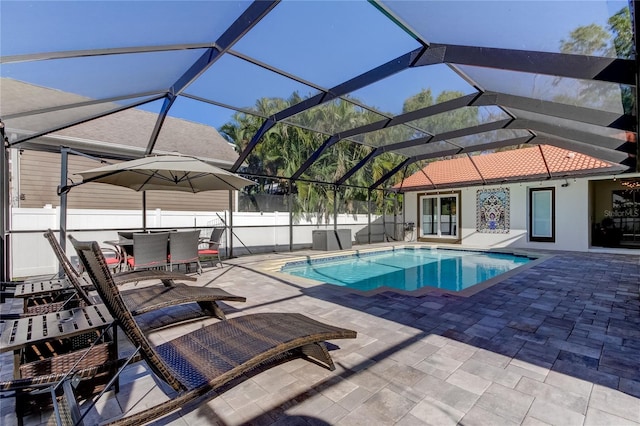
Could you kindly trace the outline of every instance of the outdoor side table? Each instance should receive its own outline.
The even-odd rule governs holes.
[[[73,286],[64,278],[58,279],[16,284],[15,289],[14,297],[19,298],[27,298],[65,290],[73,290]]]
[[[0,352],[14,351],[14,378],[22,378],[50,374],[66,373],[78,358],[78,350],[88,347],[88,343],[80,344],[76,348],[73,341],[92,332],[100,332],[112,324],[114,320],[103,303],[89,306],[6,321],[4,329],[0,335]],[[39,343],[46,345],[49,350],[56,351],[51,343],[61,339],[69,339],[71,343],[71,350],[65,353],[57,354],[49,358],[23,361],[25,350],[32,348]],[[89,355],[85,356],[86,362],[97,365],[114,360],[117,356],[116,337],[114,332],[112,341],[96,345]]]

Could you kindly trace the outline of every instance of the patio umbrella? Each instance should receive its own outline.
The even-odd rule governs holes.
[[[158,190],[180,191],[196,193],[211,190],[237,190],[256,183],[192,157],[176,155],[160,155],[147,157],[84,171],[77,173],[83,177],[83,183],[95,182],[123,186],[137,191]]]
[[[246,186],[256,183],[237,175],[204,162],[194,157],[178,155],[158,155],[119,163],[88,170],[77,173],[83,177],[82,184],[92,182],[110,184],[129,188],[138,191],[143,191],[143,229],[146,229],[146,201],[145,192],[149,190],[162,190],[188,192],[195,193],[212,190],[239,190]]]

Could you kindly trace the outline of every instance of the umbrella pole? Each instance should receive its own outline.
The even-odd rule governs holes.
[[[68,207],[67,192],[62,192],[60,195],[60,219],[59,242],[64,253],[66,250],[66,237],[67,223]],[[61,188],[67,184],[68,178],[68,159],[70,148],[63,146],[61,149],[61,178],[60,185]],[[58,267],[58,277],[64,277],[64,271],[62,266],[59,262]]]
[[[142,191],[142,221],[143,231],[146,231],[147,226],[146,221],[146,191]]]
[[[7,282],[11,280],[11,257],[10,236],[9,231],[11,228],[11,213],[10,198],[9,175],[9,156],[8,139],[5,134],[4,124],[0,119],[0,136],[2,145],[0,148],[0,176],[2,177],[0,187],[0,196],[2,200],[2,206],[0,209],[0,269],[1,271],[0,280]],[[0,296],[0,301],[4,303],[4,296]]]

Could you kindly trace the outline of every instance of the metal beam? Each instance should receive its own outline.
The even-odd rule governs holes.
[[[377,149],[374,149],[357,164],[344,174],[341,178],[336,181],[336,185],[340,186],[367,163],[371,159],[380,154],[377,153]]]
[[[151,92],[146,92],[129,95],[106,98],[87,101],[61,105],[22,112],[4,115],[4,120],[7,120],[26,117],[53,112],[75,108],[79,108],[89,106],[100,105],[98,104],[117,102],[124,100],[133,99],[144,97],[149,97],[153,96],[153,100],[156,100],[166,96],[166,91],[153,91]],[[150,100],[145,100],[145,102],[151,102],[151,98]]]
[[[482,173],[473,159],[469,152],[466,153],[467,157],[480,177],[484,185],[485,183],[486,185],[486,181]]]
[[[164,94],[156,98],[153,98],[132,104],[111,109],[107,111],[92,115],[88,117],[68,123],[50,128],[46,130],[23,136],[24,137],[19,137],[13,142],[9,143],[9,147],[15,147],[20,144],[56,131],[62,130],[70,127],[103,117],[145,104],[162,98]]]
[[[640,118],[638,102],[640,101],[640,56],[638,51],[638,47],[640,42],[640,25],[637,14],[640,6],[640,1],[634,0],[629,2],[631,20],[632,22],[634,55],[635,87],[633,91],[634,99],[633,112],[635,115],[635,127],[634,131],[636,147],[635,155],[636,159],[633,170],[637,172],[640,171],[640,141],[639,137],[640,127]]]
[[[322,93],[307,99],[300,103],[274,114],[273,118],[277,121],[283,120],[313,107],[327,102],[371,84],[411,67],[415,61],[420,55],[423,49],[420,48],[401,56],[371,70],[364,73],[330,89],[326,93]]]
[[[397,173],[400,169],[406,165],[410,164],[411,160],[409,157],[402,162],[382,176],[382,177],[375,182],[368,188],[369,190],[370,191],[374,189],[383,183]]]
[[[539,151],[541,156],[543,160],[543,162],[547,171],[548,177],[551,178],[552,176],[552,174],[550,170],[547,162],[543,151],[542,149],[542,145],[538,145]]]
[[[512,118],[505,119],[466,128],[445,132],[428,137],[414,139],[392,144],[386,145],[380,147],[383,152],[391,152],[395,150],[418,146],[423,144],[446,140],[495,130],[506,128],[507,125],[513,121]]]
[[[459,148],[429,153],[422,155],[418,155],[407,158],[402,164],[409,165],[417,161],[441,157],[461,154],[462,153],[501,148],[511,146],[529,143],[535,139],[530,136],[522,137],[497,141],[485,143],[469,147]],[[396,167],[386,174],[373,185],[368,188],[372,189],[382,184],[400,169]]]
[[[311,155],[305,162],[291,177],[292,180],[296,180],[316,161],[325,150],[333,145],[339,141],[339,138],[336,136],[331,136],[322,143]]]
[[[453,99],[395,116],[393,118],[382,120],[345,131],[340,132],[338,135],[341,139],[348,138],[359,134],[366,133],[402,124],[419,119],[458,109],[463,107],[470,106],[481,93],[474,93]]]
[[[151,133],[150,138],[144,155],[150,155],[153,151],[158,137],[169,110],[175,101],[176,96],[170,93],[166,97],[164,101],[155,123],[154,128]]]
[[[274,123],[271,125],[314,107],[332,100],[378,81],[412,66],[415,61],[424,49],[419,48],[360,75],[350,80],[332,88],[325,92],[316,95],[286,109],[278,112],[271,117]],[[231,170],[235,171],[239,166],[248,156],[258,143],[262,134],[259,138],[257,133],[253,138],[251,142],[240,155],[239,159]]]
[[[472,103],[473,106],[483,106],[496,105],[508,108],[514,108],[530,112],[606,127],[629,131],[632,131],[635,127],[635,117],[621,113],[616,113],[571,105],[549,101],[531,98],[496,92],[487,91]]]
[[[541,132],[546,134],[555,136],[566,139],[573,140],[614,151],[619,151],[628,154],[636,153],[636,144],[628,141],[575,129],[566,128],[562,126],[530,119],[522,118],[518,118],[508,125],[507,128],[512,129],[524,129],[531,130],[537,133]]]
[[[420,57],[414,66],[421,66],[445,63],[468,65],[492,68],[589,80],[597,80],[620,84],[635,85],[635,68],[634,61],[626,59],[598,57],[570,54],[495,48],[442,44],[430,44],[426,52]]]
[[[146,153],[151,155],[165,119],[177,96],[193,81],[201,75],[245,34],[257,24],[268,12],[272,10],[279,1],[254,1],[231,25],[216,41],[216,47],[207,49],[175,83],[170,88],[169,93],[156,121],[155,126],[151,134]]]
[[[7,282],[11,280],[10,271],[11,260],[10,233],[10,215],[11,211],[10,204],[9,171],[9,156],[8,147],[9,149],[8,139],[5,134],[4,122],[0,119],[0,136],[2,145],[0,149],[0,175],[2,179],[0,179],[0,195],[2,204],[0,210],[0,269],[1,273],[0,278],[2,281]]]
[[[537,132],[536,138],[532,141],[537,144],[546,144],[555,146],[587,155],[603,160],[615,163],[619,163],[628,167],[631,166],[630,162],[631,157],[635,162],[635,158],[631,156],[627,153],[611,149],[598,146],[580,141],[545,133],[546,132]]]
[[[179,44],[152,46],[122,47],[116,48],[90,49],[52,52],[48,52],[18,55],[9,55],[0,57],[0,64],[40,61],[47,60],[63,59],[101,56],[125,54],[148,53],[155,52],[174,51],[200,49],[206,49],[216,47],[215,43],[194,43],[190,44]]]
[[[470,105],[480,94],[475,93],[433,105],[383,120],[338,133],[327,140],[322,146],[318,148],[299,170],[292,175],[292,179],[297,179],[319,156],[325,149],[340,140],[360,134],[379,130],[429,116],[435,115]],[[343,183],[364,164],[358,164],[337,182],[338,186]],[[383,153],[374,151],[366,157],[365,162],[371,158]],[[429,140],[432,136],[428,136],[425,140]],[[330,144],[325,146],[330,140]]]
[[[445,140],[498,129],[502,128],[517,129],[534,130],[538,132],[543,132],[571,140],[575,140],[586,141],[592,144],[606,148],[619,150],[623,152],[628,153],[637,149],[635,144],[617,139],[577,130],[569,129],[564,127],[529,119],[519,118],[515,120],[511,119],[507,119],[472,127],[434,135],[433,137],[426,137],[382,146],[381,149],[385,152],[406,148],[418,146],[422,144]]]
[[[413,66],[416,60],[422,55],[424,48],[421,47],[392,60],[384,64],[362,74],[332,88],[328,91],[335,97],[341,96],[347,94],[397,73]]]
[[[256,133],[252,138],[245,149],[241,152],[238,158],[234,164],[230,169],[231,172],[236,172],[239,168],[244,162],[248,156],[253,150],[258,143],[262,136],[276,124],[276,121],[272,119],[267,119]]]
[[[412,66],[415,61],[419,56],[423,49],[420,48],[399,57],[330,89],[326,92],[318,94],[299,103],[276,113],[269,119],[273,121],[272,127],[277,122],[284,120],[292,116],[351,92],[383,79]],[[243,151],[231,171],[236,171],[239,166],[248,156],[255,147],[259,141],[261,136],[259,131],[252,139],[251,143]]]

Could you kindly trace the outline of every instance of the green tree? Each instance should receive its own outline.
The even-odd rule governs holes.
[[[569,39],[561,39],[561,52],[568,53],[592,56],[611,56],[611,34],[601,26],[594,23],[589,25],[577,27],[569,35]]]
[[[608,19],[608,24],[614,36],[613,41],[613,46],[618,58],[632,59],[633,55],[633,34],[631,17],[629,8],[625,7]]]
[[[355,213],[360,212],[368,196],[368,188],[403,161],[405,157],[389,152],[376,156],[346,182],[350,185],[340,189],[338,205],[334,205],[335,182],[341,178],[377,147],[413,139],[425,135],[417,129],[425,128],[434,133],[478,125],[480,120],[478,108],[470,107],[418,120],[407,126],[396,126],[354,137],[359,143],[350,140],[340,141],[324,151],[314,163],[291,188],[295,194],[293,201],[293,210],[298,215],[317,214],[318,221],[328,221],[334,211]],[[275,177],[278,188],[288,189],[290,182],[287,178],[293,175],[329,135],[348,129],[354,128],[380,120],[380,114],[363,108],[353,102],[337,99],[320,106],[304,111],[286,121],[292,124],[278,123],[266,132],[247,158],[244,171],[249,174]],[[234,143],[238,152],[244,151],[265,120],[258,116],[237,112],[231,121],[220,128],[220,132],[228,140]],[[262,116],[270,116],[303,100],[298,93],[293,93],[288,99],[266,98],[257,100],[253,109]],[[406,100],[403,106],[404,111],[411,111],[432,105],[434,100],[430,89],[423,89],[417,94]],[[258,185],[248,188],[249,195],[272,190],[275,179],[261,178]],[[375,191],[372,196],[377,212],[388,211],[383,191]],[[464,95],[459,92],[441,92],[435,101],[442,102]],[[405,176],[398,172],[385,186],[391,186],[399,182]],[[409,171],[417,170],[416,165],[410,165]],[[325,133],[311,131],[306,128],[319,130]]]
[[[615,57],[629,59],[633,57],[633,35],[629,8],[625,7],[608,19],[607,28],[594,24],[578,27],[572,31],[567,39],[561,40],[560,49],[562,53],[596,56]],[[581,82],[575,93],[565,93],[556,97],[554,101],[582,106],[587,105],[592,108],[602,108],[617,102],[621,102],[622,110],[627,114],[632,114],[635,106],[635,98],[632,87],[624,85],[616,86],[600,82]]]
[[[462,108],[418,119],[411,123],[415,127],[422,129],[432,134],[437,134],[462,128],[474,126],[479,124],[478,107],[465,107]],[[430,106],[434,104],[433,97],[430,89],[423,89],[421,92],[409,98],[404,102],[403,109],[404,112],[411,111]],[[436,104],[464,96],[464,93],[457,91],[443,91],[437,97],[435,101]]]

